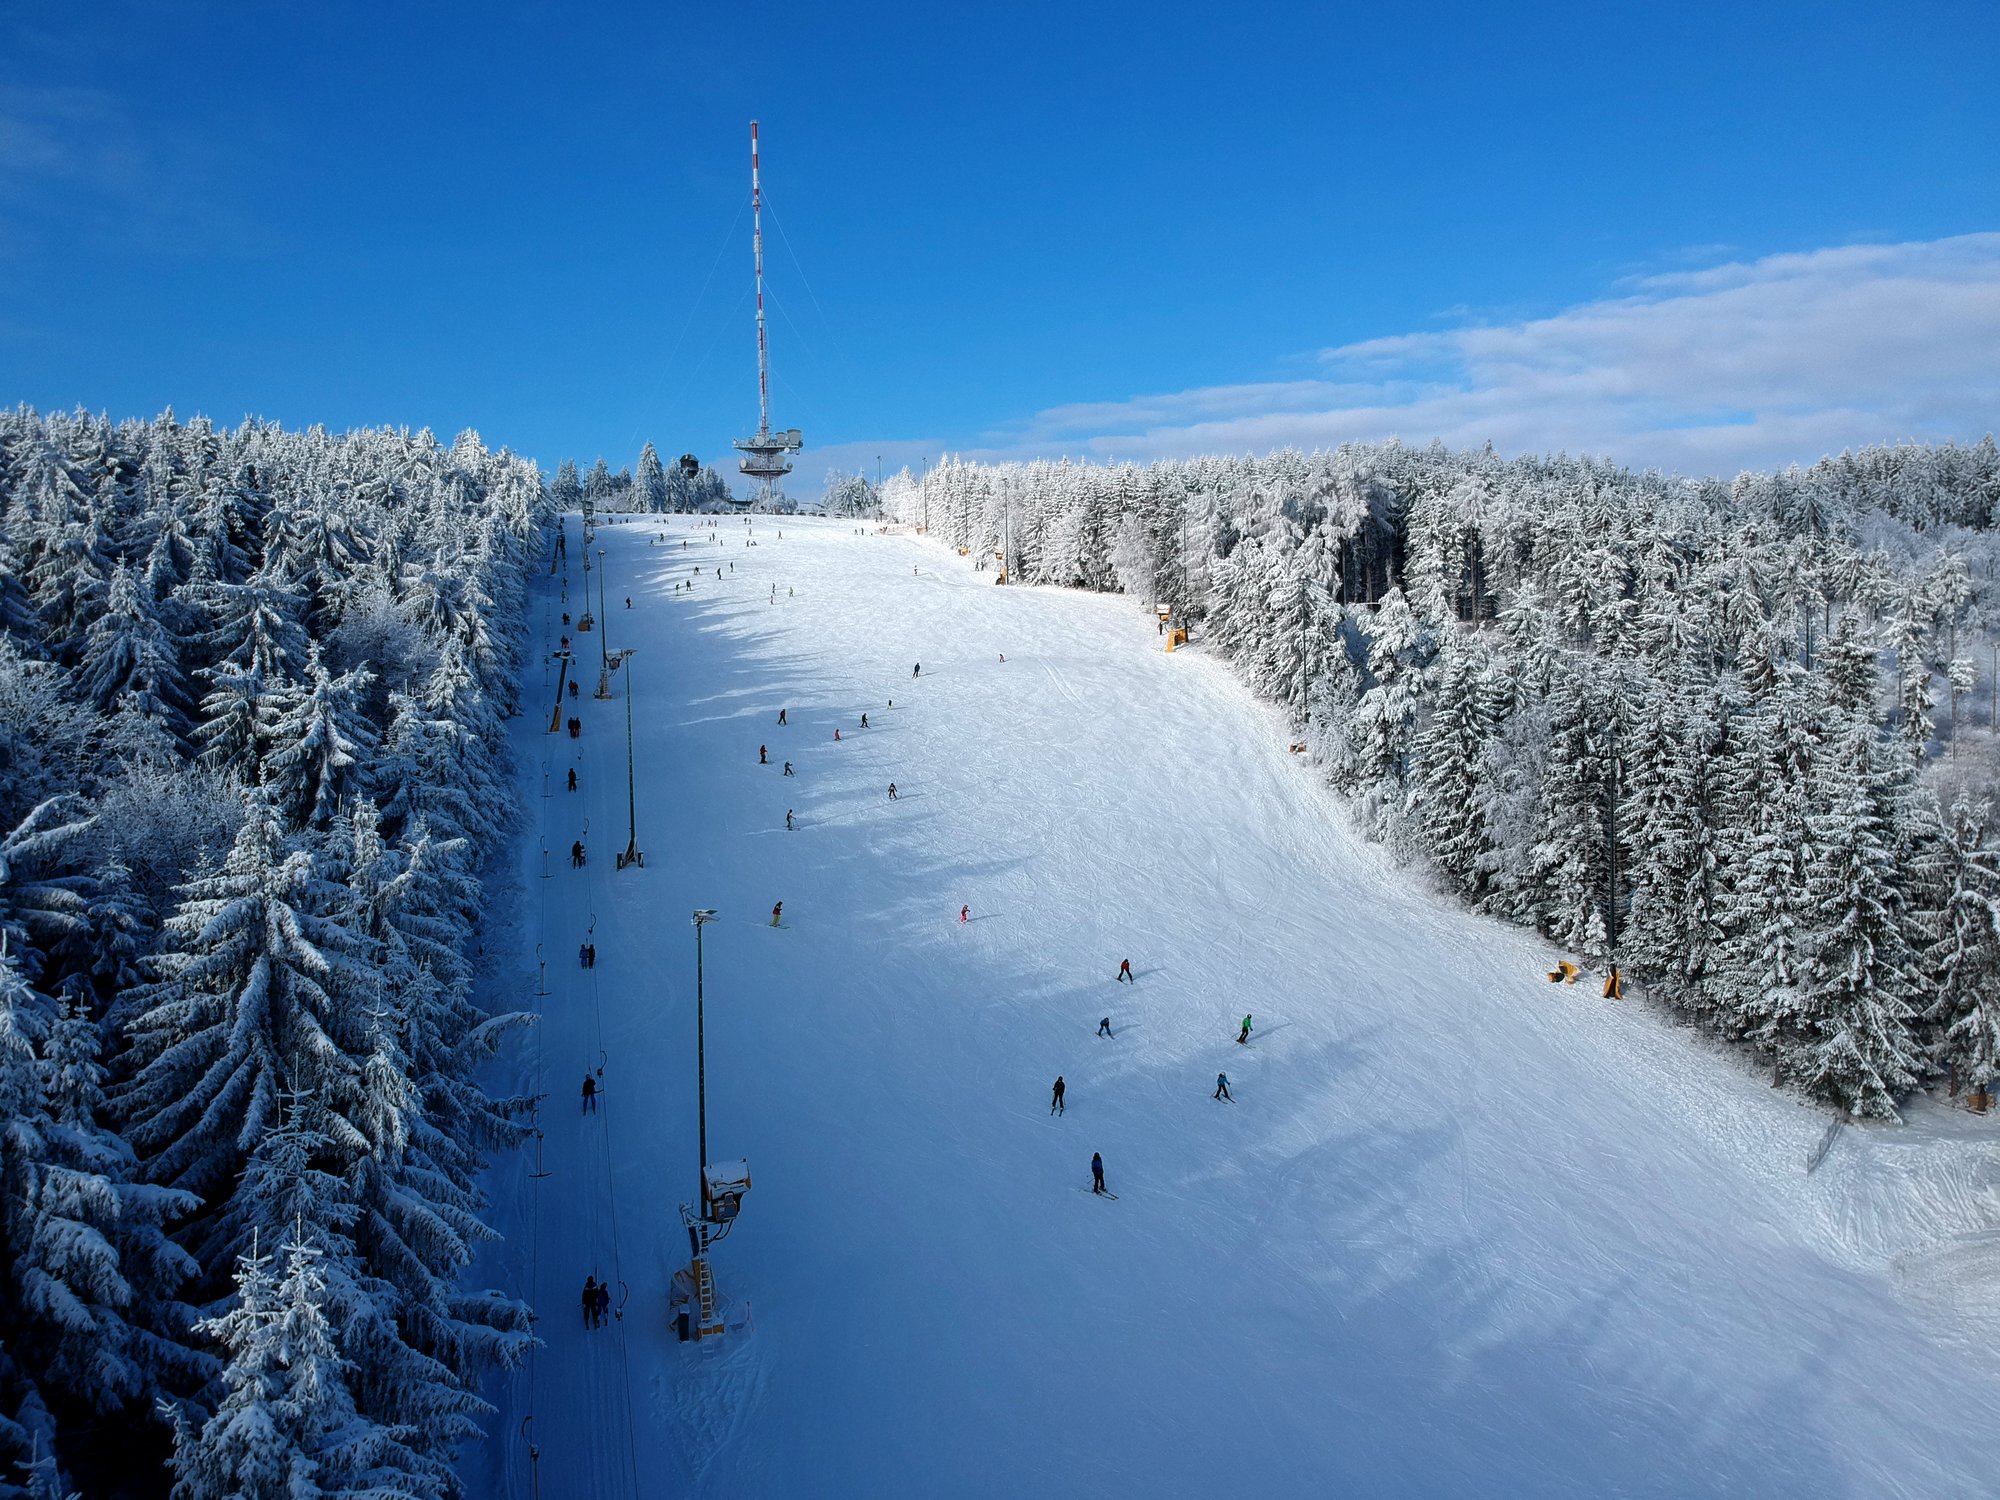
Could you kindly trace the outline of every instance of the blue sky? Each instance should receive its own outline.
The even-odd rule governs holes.
[[[1982,435],[2000,398],[2000,9],[1983,3],[1599,4],[881,7],[10,5],[0,11],[0,401],[305,422],[466,427],[539,458],[631,460],[643,440],[717,459],[756,422],[746,122],[763,121],[775,419],[806,432],[799,473],[953,452],[1135,456],[1385,437],[1593,451],[1692,470],[1803,459],[1856,441]]]

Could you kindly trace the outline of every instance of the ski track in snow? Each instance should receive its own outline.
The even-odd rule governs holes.
[[[570,633],[584,665],[578,742],[530,710],[517,724],[531,826],[523,841],[519,969],[543,942],[550,993],[507,1086],[544,1091],[544,1180],[530,1151],[495,1163],[491,1276],[536,1303],[545,1348],[487,1392],[501,1409],[466,1471],[476,1493],[541,1497],[1178,1495],[1935,1496],[1993,1493],[1988,1444],[2000,1411],[2000,1176],[1984,1123],[1919,1103],[1906,1129],[1850,1128],[1807,1176],[1827,1116],[1769,1088],[1747,1063],[1647,1008],[1543,980],[1556,955],[1527,934],[1464,913],[1350,833],[1338,804],[1286,748],[1285,724],[1199,649],[1167,655],[1130,599],[1008,586],[937,546],[828,521],[723,518],[712,532],[683,518],[607,527],[611,647],[633,646],[640,870],[613,869],[627,835],[623,694],[593,702],[599,634]],[[693,907],[720,909],[705,935],[710,1158],[749,1157],[755,1186],[713,1261],[734,1330],[699,1347],[674,1340],[665,1293],[688,1248],[677,1205],[695,1192]],[[624,1318],[586,1332],[577,1299],[586,1273],[629,1286]],[[604,1059],[600,1113],[578,1114],[580,1076]],[[1083,1203],[1094,1149],[1120,1202]],[[547,715],[556,677],[534,661],[527,700]],[[560,634],[558,580],[542,575],[546,641]],[[1068,1079],[1068,1113],[1046,1115],[1055,1075]],[[1229,1071],[1235,1107],[1210,1099],[1217,1070]],[[574,963],[594,916],[595,970]],[[567,867],[588,818],[589,866]]]

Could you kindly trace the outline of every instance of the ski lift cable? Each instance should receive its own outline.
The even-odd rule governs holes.
[[[636,440],[645,422],[647,409],[655,406],[673,363],[706,297],[722,258],[729,248],[742,216],[743,206],[739,201],[738,210],[720,244],[695,299],[691,302],[679,333],[666,356],[660,364],[652,390],[640,411],[639,417],[627,441],[627,449]]]
[[[609,1244],[613,1278],[624,1283],[616,1199],[616,1173],[611,1159],[615,1154],[611,1108],[600,1087],[598,1133],[603,1145],[598,1155],[609,1219]],[[632,1406],[629,1355],[622,1317],[615,1331],[620,1361],[619,1404],[622,1412],[632,1500],[639,1500],[643,1492],[640,1487]],[[591,999],[592,1039],[600,1058],[599,1074],[608,1063],[608,1053],[603,1044],[600,981],[593,961],[588,970]],[[598,920],[593,905],[586,908],[592,933]]]

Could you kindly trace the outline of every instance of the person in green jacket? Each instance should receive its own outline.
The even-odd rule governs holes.
[[[1237,1040],[1240,1045],[1246,1043],[1252,1027],[1252,1016],[1246,1013],[1241,1022],[1240,1033]]]

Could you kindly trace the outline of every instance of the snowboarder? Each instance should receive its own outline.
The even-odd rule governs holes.
[[[969,922],[969,904],[962,905],[959,920],[961,924]]]
[[[888,788],[888,796],[889,800],[898,800],[897,788],[895,782],[890,782]]]
[[[788,761],[784,763],[783,772],[783,776],[792,776],[794,773],[791,763]]]
[[[1113,1035],[1108,1016],[1101,1019],[1097,1035],[1109,1037]]]
[[[1063,1077],[1059,1075],[1053,1086],[1050,1114],[1060,1116],[1064,1111],[1065,1083]]]
[[[596,1112],[597,1094],[597,1083],[594,1075],[587,1073],[582,1085],[582,1112],[591,1113]]]
[[[864,712],[860,718],[860,727],[865,729],[869,727],[867,714]]]
[[[793,810],[788,809],[786,815],[786,825],[788,831],[794,831],[794,815]]]
[[[582,868],[585,863],[585,852],[583,843],[579,840],[574,842],[572,848],[572,863],[574,868]]]
[[[581,1298],[585,1327],[596,1327],[598,1289],[594,1276],[587,1276],[583,1289]]]
[[[574,792],[577,788],[577,780],[575,768],[571,768],[568,772],[568,790]]]
[[[1252,1027],[1252,1016],[1246,1013],[1240,1024],[1240,1033],[1237,1040],[1240,1045],[1246,1043]]]
[[[775,903],[772,910],[771,925],[777,928],[781,923],[782,901]]]
[[[1215,1093],[1211,1096],[1216,1099],[1227,1099],[1233,1102],[1233,1097],[1230,1093],[1226,1073],[1219,1072]]]
[[[1116,978],[1117,982],[1136,982],[1131,969],[1129,958],[1121,961]]]
[[[783,726],[787,725],[787,709],[781,708],[777,721],[778,725]]]
[[[1091,1170],[1093,1178],[1093,1186],[1091,1191],[1095,1194],[1103,1194],[1107,1192],[1104,1183],[1104,1169],[1100,1153],[1093,1152],[1091,1163]]]
[[[764,765],[768,763],[767,758],[767,747],[760,744],[759,751],[760,765]]]

